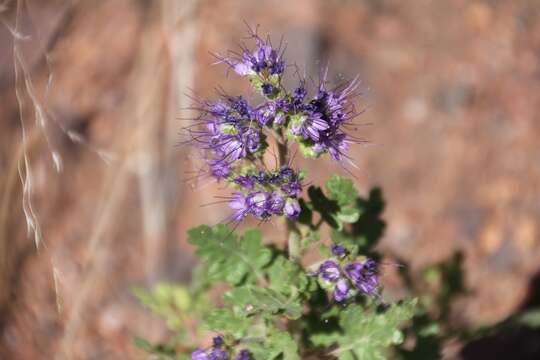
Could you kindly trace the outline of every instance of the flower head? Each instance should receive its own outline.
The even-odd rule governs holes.
[[[348,282],[344,279],[339,279],[336,283],[333,293],[333,297],[335,301],[340,302],[344,300],[347,296],[349,292],[349,286]]]
[[[235,359],[236,360],[250,360],[251,358],[249,351],[245,349],[242,349],[238,354]]]
[[[205,351],[200,349],[196,349],[196,350],[192,352],[191,357],[192,360],[210,360],[210,355]]]
[[[269,75],[280,75],[284,72],[285,64],[282,58],[282,54],[280,51],[273,48],[269,40],[263,41],[260,37],[255,34],[252,34],[253,38],[255,41],[255,48],[251,50],[244,48],[239,58],[223,59],[238,75],[245,76],[259,74],[266,71]]]
[[[376,293],[378,286],[379,282],[377,273],[376,268],[376,263],[373,259],[368,259],[361,263],[357,262],[347,264],[344,268],[344,272],[359,290],[364,293],[368,295],[372,295]]]
[[[250,215],[263,220],[275,215],[297,220],[301,211],[299,199],[302,192],[301,176],[287,165],[290,160],[282,146],[277,149],[286,156],[278,156],[280,165],[277,170],[269,171],[265,162],[267,149],[276,142],[281,145],[296,142],[301,153],[307,157],[315,158],[327,153],[335,160],[341,160],[346,154],[349,144],[358,141],[348,133],[347,128],[357,114],[351,101],[358,85],[356,80],[334,88],[327,86],[327,68],[323,73],[315,89],[309,91],[304,78],[294,87],[289,90],[281,81],[286,68],[281,43],[276,49],[268,38],[262,39],[255,31],[250,29],[250,37],[254,44],[250,47],[242,44],[239,52],[227,57],[218,56],[221,62],[226,63],[236,73],[247,78],[255,90],[265,97],[260,104],[251,104],[242,96],[230,96],[222,93],[217,101],[198,101],[200,115],[193,126],[188,127],[192,143],[198,146],[206,163],[209,175],[232,186],[236,190],[228,204],[234,211],[231,220],[238,221]],[[268,141],[272,136],[274,141]]]
[[[198,349],[192,352],[191,357],[192,360],[228,360],[228,354],[222,349],[223,343],[223,339],[218,336],[213,338],[213,345],[211,348],[206,350]]]
[[[346,254],[346,251],[344,247],[340,245],[335,245],[335,244],[331,246],[331,251],[333,255],[339,258],[343,258]]]
[[[335,282],[339,280],[341,275],[339,265],[338,267],[337,263],[331,260],[326,260],[320,265],[319,269],[319,273],[321,277],[325,280],[332,282]]]
[[[325,260],[319,267],[317,274],[321,278],[326,282],[331,285],[333,299],[338,302],[345,300],[354,291],[370,296],[375,295],[379,285],[379,281],[377,273],[377,263],[371,259],[366,259],[363,261],[358,261],[347,263],[343,266],[343,262],[347,254],[346,249],[339,245],[333,245],[331,249],[332,253],[338,260],[333,259]]]
[[[287,218],[292,219],[296,219],[300,215],[301,209],[298,200],[294,199],[288,199],[284,207],[284,212]]]

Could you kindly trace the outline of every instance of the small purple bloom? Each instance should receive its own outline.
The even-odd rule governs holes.
[[[235,359],[236,360],[250,360],[251,358],[249,351],[245,349],[242,349],[238,354]]]
[[[245,175],[243,176],[238,176],[234,178],[234,182],[238,185],[246,189],[253,189],[255,184],[255,179],[253,176],[249,175]]]
[[[340,278],[340,271],[339,267],[334,261],[330,260],[327,260],[321,264],[319,268],[319,273],[323,279],[331,282],[335,282],[339,280]]]
[[[345,248],[339,245],[335,245],[335,244],[331,246],[331,251],[333,255],[339,258],[343,258],[345,256],[346,252]]]
[[[348,283],[346,279],[339,279],[336,284],[334,288],[333,295],[335,301],[340,302],[344,300],[346,298],[349,291],[349,287]]]
[[[210,352],[210,360],[226,360],[228,359],[228,355],[226,352],[219,348],[214,347]]]
[[[301,102],[303,101],[307,94],[307,91],[304,86],[299,86],[294,90],[293,95],[294,100],[300,103]]]
[[[191,353],[191,359],[194,360],[211,360],[211,359],[208,353],[203,350],[199,349],[197,349]]]
[[[232,198],[229,202],[229,207],[235,211],[232,216],[233,221],[237,221],[242,220],[249,212],[250,210],[248,202],[245,196],[241,193],[233,193]]]
[[[375,274],[371,274],[373,275],[365,276],[361,281],[357,281],[355,284],[358,289],[364,293],[368,295],[374,295],[377,291],[379,284],[378,276]]]
[[[280,177],[283,182],[289,182],[293,180],[294,180],[295,176],[294,170],[287,166],[283,167],[282,167],[279,172]]]
[[[256,48],[252,51],[245,48],[239,58],[222,58],[221,60],[229,65],[238,75],[242,76],[258,74],[265,70],[271,75],[280,75],[284,72],[285,64],[281,58],[282,54],[272,48],[269,41],[265,42],[258,36],[255,34],[251,34],[256,43]]]
[[[282,214],[285,203],[284,199],[280,196],[277,194],[272,194],[270,199],[269,210],[270,213],[278,215],[278,214]]]
[[[230,167],[225,161],[215,160],[211,160],[209,161],[210,171],[211,175],[217,178],[218,179],[226,178],[230,173]]]
[[[297,219],[300,214],[301,210],[299,202],[295,199],[288,199],[284,207],[284,212],[287,218],[292,219]]]
[[[292,183],[287,183],[280,186],[280,190],[286,195],[290,197],[298,197],[300,194],[302,190],[301,184],[298,182],[290,182]]]
[[[345,264],[344,270],[345,274],[354,282],[356,282],[362,275],[362,271],[363,267],[361,263],[350,263],[346,265]]]
[[[270,193],[266,192],[256,192],[248,195],[247,200],[248,207],[250,212],[258,218],[263,219],[269,216]]]
[[[217,336],[215,337],[214,337],[212,341],[213,341],[213,347],[215,348],[219,348],[223,345],[223,341],[222,337],[218,336]]]
[[[372,295],[376,293],[379,283],[379,281],[376,269],[376,263],[373,259],[368,259],[362,263],[350,263],[345,266],[344,271],[345,273],[351,280],[360,291],[368,295]]]
[[[272,93],[274,92],[274,87],[273,85],[268,83],[264,83],[263,85],[262,83],[261,89],[264,96],[268,96],[273,94]]]

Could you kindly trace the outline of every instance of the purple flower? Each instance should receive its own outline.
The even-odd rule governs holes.
[[[295,181],[296,182],[287,183],[280,186],[280,190],[286,195],[290,197],[298,197],[300,194],[302,190],[301,184],[300,183]]]
[[[335,244],[331,246],[331,251],[333,255],[339,258],[343,258],[345,256],[346,252],[345,248],[339,245],[335,245]]]
[[[301,210],[299,202],[295,199],[288,199],[285,204],[284,208],[284,212],[287,218],[291,219],[295,219],[298,218],[299,214],[300,214]]]
[[[339,279],[336,283],[333,293],[333,297],[335,301],[340,302],[344,300],[346,298],[349,291],[349,285],[346,279]]]
[[[366,276],[361,280],[356,282],[355,284],[358,289],[364,293],[368,295],[372,295],[376,294],[379,285],[378,276],[375,274],[371,274],[373,275]]]
[[[232,198],[229,202],[229,207],[235,211],[231,217],[235,221],[240,221],[250,212],[250,208],[247,200],[245,196],[241,193],[235,192],[237,193],[233,193]]]
[[[280,179],[284,182],[288,182],[292,181],[296,179],[296,176],[294,170],[287,166],[285,166],[280,169],[279,174]]]
[[[219,348],[223,345],[223,341],[222,337],[218,336],[217,336],[212,339],[213,343],[213,347],[215,348]]]
[[[270,213],[278,215],[278,214],[282,214],[285,203],[284,199],[280,196],[276,194],[272,194],[270,199],[269,202],[269,211]]]
[[[289,102],[289,106],[298,114],[289,125],[289,132],[293,135],[297,136],[306,141],[305,145],[310,146],[313,153],[318,154],[328,152],[333,159],[339,160],[348,149],[348,143],[363,141],[346,134],[345,129],[358,114],[350,100],[354,95],[358,83],[356,79],[340,87],[333,89],[326,89],[326,80],[327,72],[326,70],[321,79],[316,95],[309,102],[303,103],[307,93],[303,85],[295,90]]]
[[[251,358],[249,351],[245,349],[242,349],[238,354],[235,359],[236,360],[250,360]]]
[[[211,359],[209,354],[205,351],[200,349],[197,349],[191,353],[191,359],[194,360],[209,360]]]
[[[210,360],[226,360],[228,359],[228,355],[226,352],[219,348],[214,347],[210,352],[209,357]]]
[[[307,94],[307,91],[305,87],[304,86],[300,86],[296,88],[293,93],[293,97],[294,101],[298,103],[298,104],[302,103]]]
[[[347,264],[344,268],[345,273],[351,280],[360,291],[368,295],[372,295],[376,293],[379,283],[378,277],[376,269],[376,263],[373,259],[368,259],[362,263],[351,263]]]
[[[230,167],[226,162],[213,159],[215,160],[209,160],[209,164],[210,170],[211,175],[217,178],[218,179],[226,178],[230,173]]]
[[[263,83],[261,87],[262,92],[264,96],[269,96],[273,94],[275,89],[273,85],[268,83]]]
[[[331,260],[327,260],[321,264],[319,268],[319,274],[323,279],[331,282],[335,282],[339,280],[341,275],[339,266],[333,261]]]
[[[253,189],[255,185],[256,179],[254,176],[250,175],[245,175],[243,176],[238,176],[234,178],[234,182],[238,185],[246,189]]]
[[[240,76],[245,76],[259,74],[265,71],[270,75],[280,75],[284,72],[285,66],[280,49],[277,50],[273,49],[269,40],[264,41],[255,33],[250,34],[254,40],[256,45],[254,50],[251,50],[244,48],[241,55],[236,58],[224,58],[222,57],[219,59],[227,64]]]
[[[213,337],[213,347],[205,351],[200,349],[196,349],[196,350],[192,352],[191,357],[192,360],[227,360],[228,354],[220,348],[223,346],[223,339],[219,336]]]
[[[344,270],[345,274],[353,281],[355,281],[360,278],[362,269],[363,268],[361,263],[350,263],[346,265],[345,264]]]
[[[249,212],[261,219],[267,218],[270,214],[270,202],[271,194],[267,192],[255,192],[248,195],[247,199],[247,203],[249,208]]]

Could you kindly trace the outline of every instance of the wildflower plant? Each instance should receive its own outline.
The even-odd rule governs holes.
[[[163,358],[260,360],[314,358],[361,359],[382,359],[395,353],[394,347],[403,341],[402,327],[414,316],[415,299],[389,303],[384,299],[379,256],[372,248],[384,225],[379,218],[383,201],[372,193],[368,199],[360,197],[351,179],[335,175],[326,180],[323,188],[313,185],[306,188],[307,174],[292,165],[293,151],[315,161],[325,156],[345,165],[349,160],[349,146],[363,142],[351,132],[358,113],[352,103],[359,85],[356,79],[334,87],[329,86],[326,69],[322,71],[318,83],[309,88],[305,79],[299,79],[297,85],[291,89],[284,87],[284,75],[291,66],[285,63],[283,46],[274,46],[251,31],[252,47],[242,46],[241,51],[230,56],[218,56],[218,60],[239,76],[246,78],[262,100],[258,105],[248,102],[245,97],[222,94],[217,101],[198,101],[199,115],[187,130],[190,144],[195,146],[204,163],[204,173],[227,185],[230,191],[223,197],[231,210],[224,224],[213,226],[202,225],[188,231],[188,239],[201,261],[194,273],[191,287],[166,287],[167,291],[136,292],[141,301],[166,319],[177,335],[167,344],[154,345],[142,339],[135,340],[139,346]],[[261,232],[255,228],[239,234],[227,225],[236,224],[249,217],[264,221],[283,222],[287,239],[286,248],[263,244]],[[332,245],[320,245],[320,259],[314,263],[303,259],[306,251],[320,241],[320,229],[328,226]],[[223,283],[228,284],[219,305],[214,308],[210,299],[215,287]],[[273,157],[275,165],[267,166]]]

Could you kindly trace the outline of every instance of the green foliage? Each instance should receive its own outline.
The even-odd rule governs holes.
[[[246,335],[246,333],[250,324],[250,319],[240,314],[235,313],[233,310],[226,308],[216,309],[211,312],[210,313],[205,320],[205,326],[210,330],[229,334],[236,338],[240,338]]]
[[[168,283],[159,283],[150,292],[140,288],[133,288],[132,292],[142,304],[165,319],[169,328],[177,331],[181,330],[185,321],[185,314],[189,312],[194,313],[197,301],[205,301],[201,298],[195,300],[187,288],[179,285]]]
[[[358,193],[351,179],[350,179],[335,175],[333,175],[326,181],[325,186],[329,199],[336,201],[340,207],[349,206],[354,205],[356,199],[358,195]]]
[[[377,298],[367,299],[360,295],[348,301],[347,306],[335,306],[331,297],[329,284],[309,275],[313,268],[303,268],[301,259],[286,257],[286,252],[275,247],[263,245],[261,231],[252,229],[239,236],[224,225],[212,227],[202,225],[188,231],[188,240],[195,248],[195,253],[201,260],[201,265],[194,270],[191,288],[162,283],[148,293],[137,288],[134,293],[144,305],[166,319],[169,326],[177,335],[167,344],[153,344],[138,337],[134,341],[137,346],[160,359],[173,359],[186,358],[195,347],[206,349],[205,345],[197,342],[200,334],[210,331],[220,335],[224,339],[226,351],[233,357],[242,349],[248,349],[253,360],[271,360],[276,359],[295,360],[306,357],[349,359],[382,359],[392,355],[407,358],[428,348],[407,350],[396,347],[402,343],[404,335],[401,329],[408,324],[407,334],[414,330],[418,345],[430,339],[439,340],[438,330],[428,316],[421,317],[415,300],[381,306]],[[351,180],[338,176],[333,176],[325,183],[324,190],[313,186],[308,189],[309,201],[300,199],[301,217],[297,222],[289,225],[290,232],[297,238],[301,257],[302,250],[319,241],[321,225],[326,224],[330,227],[332,240],[348,249],[352,260],[358,254],[374,256],[373,247],[381,236],[385,226],[380,217],[385,206],[379,189],[372,190],[366,198],[360,197]],[[218,283],[227,283],[227,288],[220,287],[222,296],[221,307],[213,309],[207,299]],[[195,329],[186,330],[183,324],[188,316],[195,320]],[[321,253],[323,260],[332,256],[325,245]],[[441,265],[438,269],[442,275],[452,271]]]
[[[367,198],[357,197],[354,201],[357,211],[358,209],[359,216],[356,220],[351,222],[351,227],[337,231],[340,229],[332,229],[331,234],[332,241],[345,247],[354,254],[361,253],[367,254],[371,251],[383,234],[385,228],[385,224],[381,217],[384,207],[384,202],[380,189],[376,188],[371,190]]]
[[[189,243],[197,247],[195,254],[205,263],[208,268],[208,278],[212,281],[225,281],[235,285],[245,282],[254,282],[259,278],[264,277],[261,269],[267,265],[272,259],[272,252],[261,244],[262,234],[257,230],[250,230],[245,232],[244,236],[239,239],[229,228],[223,225],[219,225],[213,228],[203,225],[188,231],[188,239]]]
[[[298,352],[298,345],[287,331],[280,331],[272,327],[271,326],[265,334],[263,341],[254,342],[246,345],[256,360],[271,360],[279,358],[285,360],[296,360],[300,359]]]
[[[296,263],[290,261],[283,256],[277,256],[267,271],[270,283],[268,284],[269,288],[279,292],[287,296],[289,296],[302,293],[308,288],[309,281],[303,269]]]
[[[255,314],[261,313],[266,316],[274,315],[279,313],[284,315],[290,319],[298,319],[301,315],[301,304],[296,294],[292,295],[288,298],[282,294],[270,288],[262,288],[249,285],[236,288],[224,294],[224,302],[233,308],[235,313],[241,316],[249,316]]]
[[[415,312],[416,300],[410,300],[405,302],[391,305],[387,308],[382,310],[373,307],[369,308],[361,305],[351,306],[340,312],[339,319],[340,331],[316,334],[311,337],[312,343],[317,346],[329,347],[333,345],[338,347],[330,353],[341,359],[386,359],[386,355],[390,346],[399,345],[403,340],[403,334],[399,328],[412,318]]]

